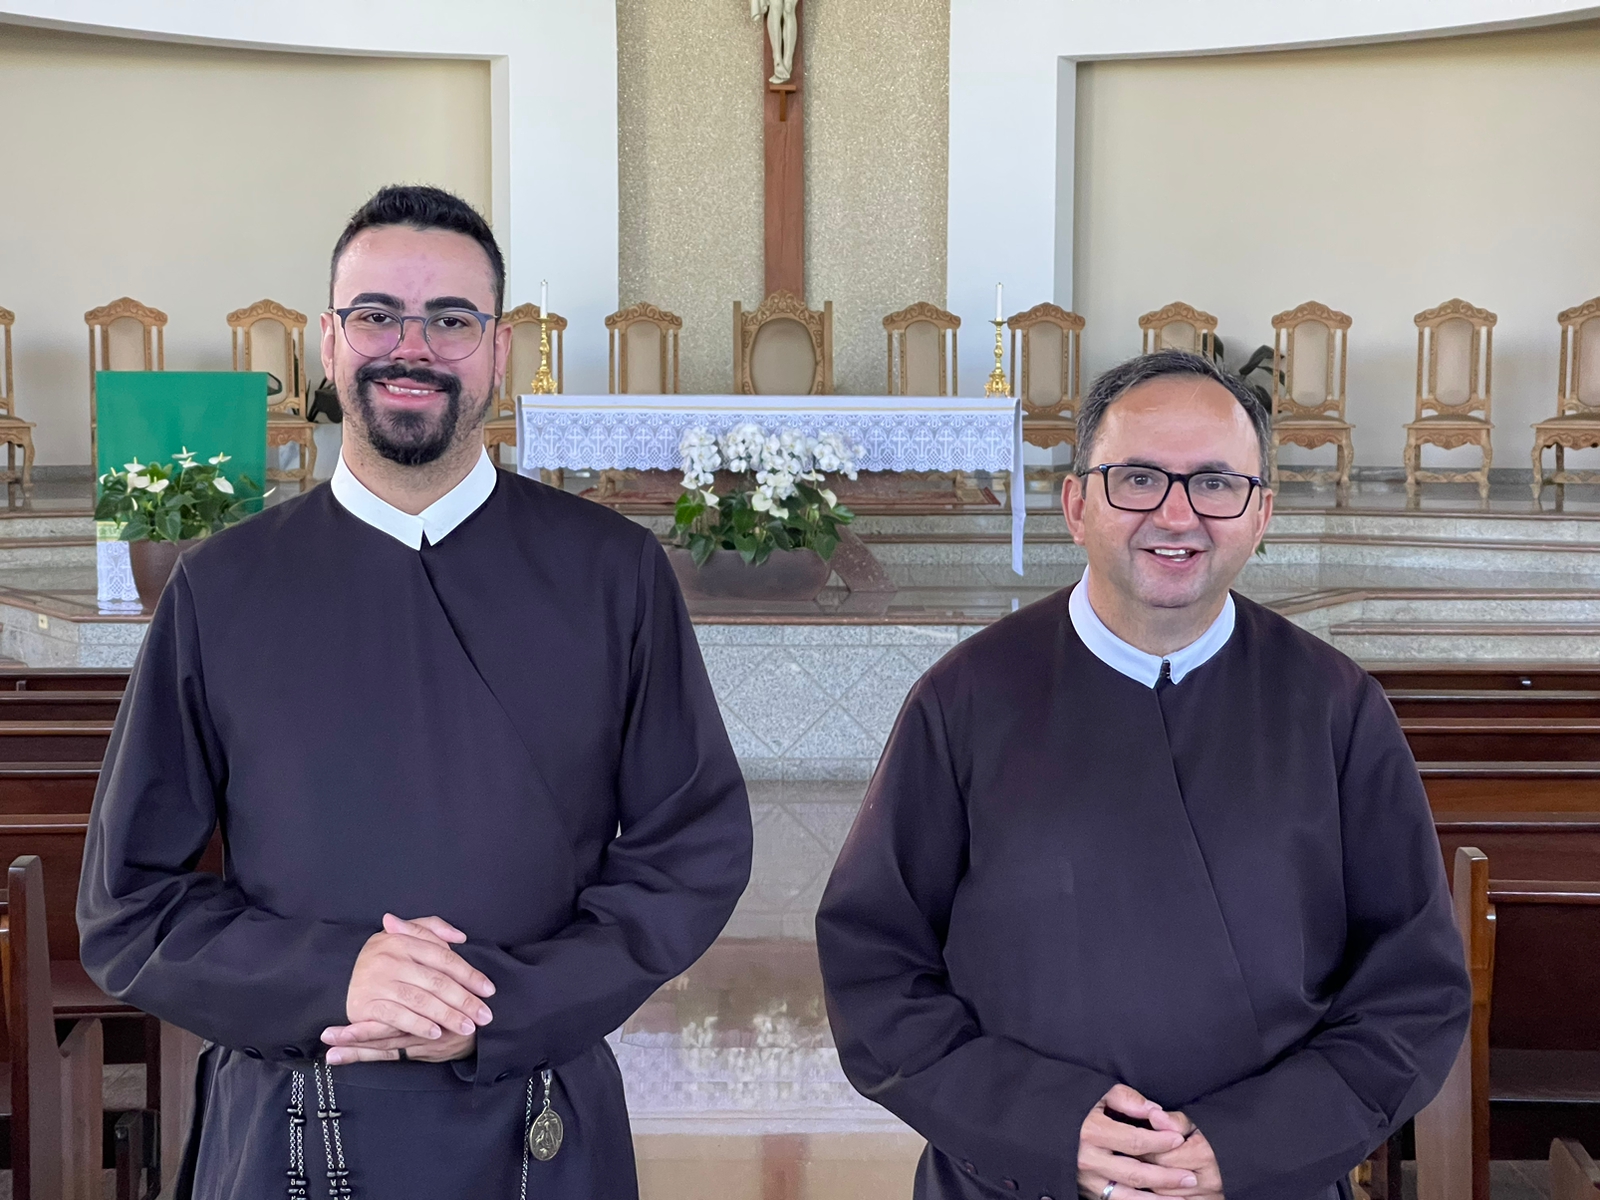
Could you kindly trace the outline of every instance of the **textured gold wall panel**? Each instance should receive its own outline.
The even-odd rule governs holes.
[[[645,299],[682,315],[682,385],[685,392],[726,392],[732,383],[731,305],[760,303],[763,285],[762,28],[750,20],[747,0],[618,0],[620,198],[619,293],[623,305]],[[883,315],[918,300],[945,302],[949,0],[805,0],[802,11],[807,120],[807,273],[809,302],[835,301],[835,383],[839,392],[881,393],[884,387]]]
[[[836,391],[880,395],[885,387],[884,316],[919,300],[946,304],[949,33],[949,0],[804,0],[802,32],[806,47],[807,127],[807,284],[812,305],[834,301]]]

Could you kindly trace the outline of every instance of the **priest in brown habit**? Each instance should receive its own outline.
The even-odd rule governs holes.
[[[1427,799],[1399,725],[1377,682],[1338,651],[1229,589],[1269,524],[1269,421],[1254,396],[1204,358],[1170,350],[1129,361],[1100,378],[1083,404],[1064,514],[1089,563],[1083,581],[997,623],[954,649],[919,681],[906,702],[820,906],[816,932],[833,1032],[850,1081],[928,1139],[914,1188],[921,1200],[1000,1198],[1315,1200],[1349,1194],[1348,1172],[1436,1093],[1468,1024],[1469,990]]]
[[[501,321],[505,267],[487,223],[464,202],[434,188],[385,188],[355,215],[334,250],[321,357],[345,410],[343,454],[331,482],[225,531],[183,556],[162,598],[123,701],[95,800],[78,909],[84,965],[106,992],[203,1036],[196,1112],[176,1195],[211,1200],[354,1197],[370,1200],[626,1200],[638,1191],[621,1078],[605,1039],[664,981],[686,970],[720,932],[748,878],[752,827],[744,788],[671,569],[654,535],[606,508],[496,469],[484,452],[481,429],[506,367],[511,332]],[[227,850],[222,878],[195,869],[216,828]]]

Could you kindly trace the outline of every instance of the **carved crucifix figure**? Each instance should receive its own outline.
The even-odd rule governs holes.
[[[773,84],[789,83],[792,74],[794,53],[798,40],[799,23],[798,16],[798,0],[751,0],[752,19],[759,21],[765,16],[773,69],[769,82]]]

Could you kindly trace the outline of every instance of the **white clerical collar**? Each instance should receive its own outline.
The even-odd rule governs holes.
[[[487,501],[496,484],[497,470],[485,451],[468,475],[446,494],[415,516],[399,510],[370,491],[350,470],[341,454],[330,484],[334,497],[353,516],[416,550],[420,550],[425,537],[429,544],[437,544]]]
[[[1231,592],[1226,598],[1222,611],[1206,631],[1194,642],[1164,657],[1147,653],[1128,643],[1112,632],[1094,611],[1088,595],[1088,570],[1069,596],[1069,616],[1076,632],[1087,648],[1104,663],[1128,677],[1149,687],[1155,687],[1160,677],[1163,660],[1168,664],[1172,683],[1180,683],[1185,676],[1215,655],[1230,640],[1235,624],[1235,605]]]

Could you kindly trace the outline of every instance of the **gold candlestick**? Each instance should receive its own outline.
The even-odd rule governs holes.
[[[539,320],[541,328],[540,349],[540,364],[529,386],[529,393],[539,395],[553,395],[557,393],[557,385],[551,369],[551,347],[548,316],[541,310]]]
[[[1003,330],[1006,323],[1002,320],[993,320],[996,332],[994,368],[985,386],[985,397],[1003,396],[1009,394],[1009,386],[1003,366]]]

